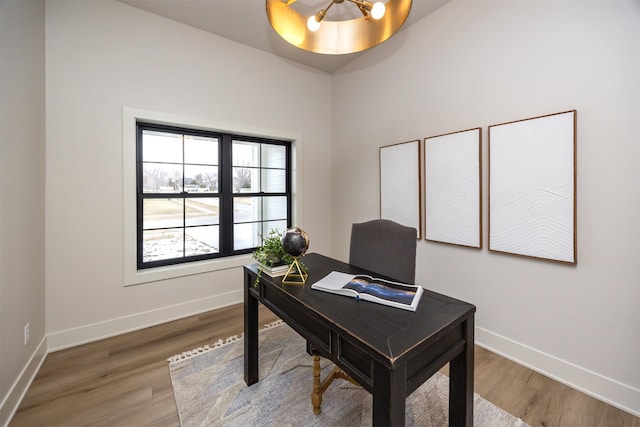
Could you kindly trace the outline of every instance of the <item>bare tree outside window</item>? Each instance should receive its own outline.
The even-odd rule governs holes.
[[[208,191],[218,191],[218,176],[217,174],[213,174],[205,173],[207,174],[203,174],[203,179],[202,184],[203,182],[204,188]]]
[[[234,167],[234,177],[233,182],[234,188],[234,192],[240,192],[244,189],[251,189],[251,168],[243,167]],[[248,162],[243,162],[240,166],[246,166]]]
[[[143,178],[143,188],[150,191],[154,192],[158,192],[165,181],[167,177],[167,173],[164,169],[158,168],[145,168]]]

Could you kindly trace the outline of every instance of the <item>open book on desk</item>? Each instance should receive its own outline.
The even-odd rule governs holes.
[[[312,289],[338,294],[376,303],[411,311],[415,311],[423,293],[423,288],[418,285],[413,285],[385,280],[365,275],[357,275],[334,271],[317,282],[311,285]]]

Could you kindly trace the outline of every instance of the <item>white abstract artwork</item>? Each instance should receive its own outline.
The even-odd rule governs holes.
[[[420,152],[420,140],[403,143],[381,147],[379,151],[380,155],[380,218],[392,220],[400,224],[416,228],[417,232],[417,239],[421,239],[421,206],[420,171],[421,167]]]
[[[489,129],[489,250],[576,264],[575,207],[575,140],[576,110],[488,127]]]
[[[426,240],[478,248],[482,247],[481,227],[481,128],[477,128],[433,137],[425,138],[425,201],[426,207],[425,234]]]

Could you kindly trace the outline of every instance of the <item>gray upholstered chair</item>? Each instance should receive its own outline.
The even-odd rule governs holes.
[[[350,264],[390,278],[400,282],[414,284],[415,278],[417,232],[415,228],[405,226],[389,220],[379,219],[361,223],[352,224],[349,260]],[[321,410],[322,395],[335,378],[341,378],[357,384],[351,377],[337,367],[321,381],[320,355],[314,354],[313,372],[314,374],[312,400],[314,414],[319,414]]]
[[[415,228],[405,226],[389,220],[379,219],[367,222],[352,224],[349,260],[349,264],[383,275],[400,282],[414,284],[415,278],[417,232]]]

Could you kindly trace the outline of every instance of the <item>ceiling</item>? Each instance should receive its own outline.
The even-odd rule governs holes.
[[[326,72],[332,73],[364,52],[343,55],[330,55],[311,53],[288,44],[271,28],[266,15],[265,0],[118,0],[132,6],[238,42]],[[413,0],[411,12],[401,31],[437,9],[450,0]],[[355,18],[359,12],[355,6],[346,2],[330,9],[332,15],[328,14],[326,19],[338,20]],[[299,0],[295,3],[298,12],[312,14],[326,7],[331,2],[328,0]]]

